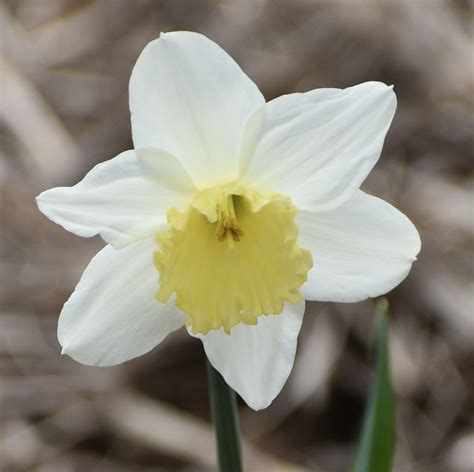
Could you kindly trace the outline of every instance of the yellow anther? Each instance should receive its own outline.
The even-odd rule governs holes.
[[[236,195],[231,195],[223,196],[222,202],[217,204],[217,214],[218,214],[216,234],[218,241],[222,241],[229,240],[230,245],[233,247],[233,241],[238,242],[244,234],[237,219],[234,203],[234,199],[239,197]]]

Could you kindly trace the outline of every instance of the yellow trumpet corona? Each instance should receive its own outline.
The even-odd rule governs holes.
[[[194,333],[208,334],[209,330],[223,328],[228,335],[232,327],[242,322],[251,325],[256,324],[258,315],[280,314],[285,302],[298,303],[304,298],[299,288],[307,279],[307,274],[313,265],[311,253],[297,244],[298,229],[294,221],[296,210],[288,197],[277,194],[263,196],[238,184],[229,184],[202,191],[194,198],[186,211],[180,212],[173,208],[168,213],[169,231],[157,232],[156,239],[161,249],[154,254],[154,261],[159,273],[159,289],[156,299],[165,304],[175,292],[177,307],[187,314],[187,324]]]

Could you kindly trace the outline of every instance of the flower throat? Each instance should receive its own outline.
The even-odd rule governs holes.
[[[235,201],[240,197],[230,194],[222,198],[222,203],[218,204],[217,214],[218,212],[217,221],[216,236],[218,240],[222,242],[227,240],[230,246],[233,247],[233,243],[240,241],[240,239],[244,234],[238,221],[235,208]]]

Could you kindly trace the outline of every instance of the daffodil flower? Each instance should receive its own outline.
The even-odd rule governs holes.
[[[132,72],[129,91],[134,148],[96,166],[75,186],[50,189],[37,197],[38,208],[49,218],[80,237],[101,236],[108,245],[93,258],[59,318],[58,337],[65,353],[81,363],[102,366],[118,364],[148,352],[173,331],[185,325],[190,334],[201,339],[209,361],[250,406],[256,410],[267,407],[283,387],[291,371],[306,300],[354,302],[385,293],[405,279],[420,248],[420,238],[413,224],[393,206],[358,189],[378,159],[397,105],[393,88],[374,81],[343,89],[322,89],[286,95],[266,103],[260,91],[225,51],[201,34],[189,32],[165,33],[145,47]]]

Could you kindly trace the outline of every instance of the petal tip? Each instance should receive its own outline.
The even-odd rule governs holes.
[[[46,216],[51,219],[48,214],[47,211],[47,205],[45,197],[45,194],[50,190],[47,190],[34,197],[34,200],[40,212],[44,214]]]
[[[207,39],[208,39],[206,36],[200,33],[191,31],[183,30],[178,30],[176,31],[162,32],[161,31],[158,39],[163,40],[168,40],[186,36],[203,37]]]
[[[262,400],[258,402],[254,402],[248,401],[244,398],[247,404],[251,409],[255,411],[259,411],[263,410],[267,408],[272,404],[273,400],[272,398],[270,401],[266,400]]]

